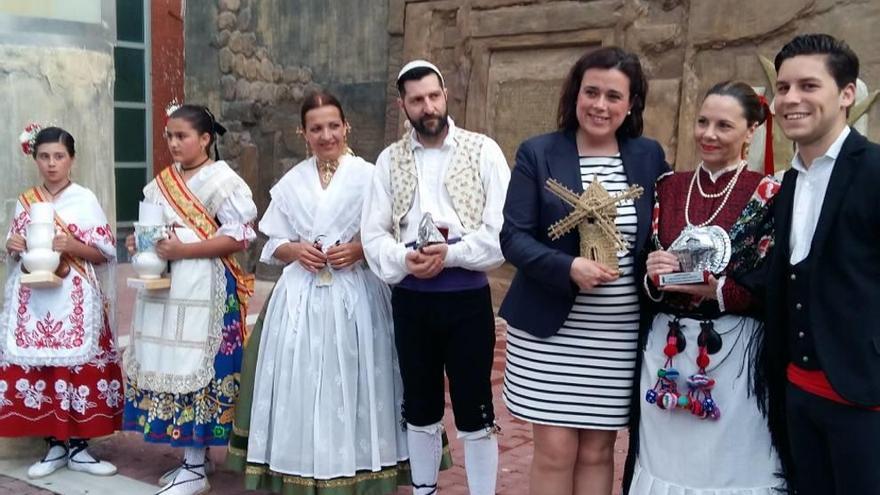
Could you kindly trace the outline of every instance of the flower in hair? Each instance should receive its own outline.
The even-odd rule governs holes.
[[[19,139],[22,151],[25,155],[33,155],[35,148],[37,134],[42,130],[42,126],[36,123],[30,123],[25,128],[19,137]]]

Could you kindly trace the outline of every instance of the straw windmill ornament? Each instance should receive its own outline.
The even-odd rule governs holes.
[[[580,239],[580,253],[582,257],[601,263],[613,270],[619,271],[618,258],[617,253],[628,248],[628,244],[615,224],[617,213],[617,203],[629,199],[635,199],[643,195],[643,188],[638,185],[631,186],[612,196],[594,177],[593,181],[580,196],[556,180],[550,178],[546,182],[546,188],[575,209],[572,212],[549,227],[548,234],[552,240],[556,240],[577,227]]]

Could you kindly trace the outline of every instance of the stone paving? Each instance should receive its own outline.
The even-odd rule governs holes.
[[[501,397],[506,339],[503,333],[498,336],[491,379],[495,396],[494,404],[502,433],[499,438],[500,454],[500,466],[498,495],[524,495],[528,493],[528,477],[532,454],[531,425],[512,418],[507,411]],[[179,462],[180,451],[164,445],[146,444],[138,435],[131,433],[118,433],[114,436],[94,441],[92,450],[98,456],[116,464],[121,475],[155,485],[159,476]],[[455,466],[440,475],[440,492],[444,495],[464,495],[468,493],[464,467],[463,449],[455,437],[450,404],[447,396],[447,412],[445,423],[450,433],[449,437]],[[210,477],[214,495],[227,495],[247,493],[242,487],[242,481],[240,475],[221,469]],[[0,494],[40,495],[53,493],[4,476],[0,473]],[[127,336],[133,295],[131,290],[119,289],[119,308],[120,336]],[[496,307],[507,288],[510,273],[509,269],[503,268],[492,279],[493,297]],[[627,436],[624,431],[619,435],[615,451],[616,475],[618,486],[626,448]],[[252,306],[254,313],[258,312],[271,288],[271,283],[258,283],[257,293]],[[212,448],[209,455],[218,465],[222,465],[224,449]],[[127,265],[120,265],[119,276],[122,288],[130,269]],[[400,488],[398,494],[410,494],[409,488]]]
[[[2,475],[0,475],[0,494],[9,495],[48,495],[56,493],[30,485],[26,482]]]

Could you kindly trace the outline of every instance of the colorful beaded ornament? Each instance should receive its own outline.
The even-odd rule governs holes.
[[[711,394],[715,381],[708,376],[706,370],[710,362],[709,355],[717,353],[721,349],[722,343],[720,335],[715,331],[713,321],[701,321],[701,331],[698,337],[698,354],[696,361],[699,371],[687,378],[688,393],[683,395],[679,392],[677,383],[680,373],[673,365],[674,357],[686,349],[686,343],[679,319],[669,321],[666,342],[663,352],[667,357],[664,367],[658,369],[657,380],[652,388],[646,392],[645,400],[651,404],[656,404],[659,408],[670,411],[677,409],[685,410],[702,419],[718,420],[721,416],[721,411]]]

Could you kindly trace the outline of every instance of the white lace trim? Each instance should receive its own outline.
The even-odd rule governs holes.
[[[780,482],[776,482],[770,485],[763,486],[730,488],[722,487],[712,487],[700,488],[681,485],[662,479],[651,474],[642,466],[637,461],[629,492],[630,495],[679,495],[685,493],[689,495],[778,495],[780,489],[785,485]]]
[[[142,372],[134,352],[135,340],[126,348],[123,361],[126,374],[133,384],[139,388],[157,392],[176,393],[174,394],[190,393],[206,387],[215,376],[214,361],[222,340],[223,320],[226,304],[226,281],[224,265],[220,261],[215,259],[213,263],[212,292],[212,307],[209,318],[210,322],[210,332],[203,347],[201,364],[196,372],[184,375],[170,373]]]

